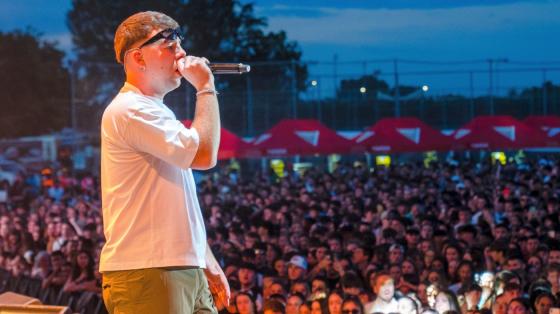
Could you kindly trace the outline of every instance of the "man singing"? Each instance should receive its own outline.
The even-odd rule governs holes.
[[[100,257],[100,270],[103,275],[103,298],[110,313],[217,313],[213,300],[228,305],[231,291],[224,274],[206,243],[206,233],[191,169],[208,169],[215,166],[220,138],[220,121],[214,79],[206,58],[188,56],[181,46],[182,37],[178,23],[165,14],[149,11],[134,14],[121,23],[115,32],[114,47],[117,61],[124,66],[126,81],[118,94],[104,111],[101,127],[102,150],[101,157],[101,176],[104,230],[106,241]],[[197,89],[195,115],[190,129],[183,126],[163,101],[165,95],[179,86],[183,77]]]

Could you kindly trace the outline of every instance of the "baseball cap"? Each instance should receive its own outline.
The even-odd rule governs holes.
[[[299,255],[294,255],[290,260],[288,263],[304,269],[307,270],[308,264],[306,260],[303,256]]]

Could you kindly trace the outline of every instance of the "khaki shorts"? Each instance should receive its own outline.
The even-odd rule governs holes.
[[[114,314],[131,314],[200,313],[218,313],[209,290],[207,280],[201,268],[181,269],[149,268],[145,269],[107,272],[103,273],[103,299],[109,313]]]

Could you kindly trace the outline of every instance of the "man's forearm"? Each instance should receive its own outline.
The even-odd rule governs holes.
[[[214,256],[208,244],[207,243],[206,260],[206,268],[204,272],[207,278],[210,291],[213,295],[217,305],[220,306],[222,305],[226,307],[229,305],[229,300],[231,296],[231,293],[227,279],[220,266],[218,262]]]
[[[216,165],[220,139],[220,131],[221,127],[218,102],[216,94],[211,93],[206,93],[197,96],[195,115],[193,120],[192,127],[196,129],[199,135],[199,145],[197,153],[191,166],[196,169],[209,169]]]

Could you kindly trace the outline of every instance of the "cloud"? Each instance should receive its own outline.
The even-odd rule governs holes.
[[[47,41],[55,42],[57,43],[56,47],[66,52],[66,53],[70,53],[72,51],[73,47],[72,38],[70,33],[66,32],[64,33],[58,33],[50,34],[42,36],[42,40],[43,39]]]
[[[322,43],[360,45],[382,45],[402,43],[416,43],[434,40],[457,38],[461,36],[471,36],[506,33],[521,28],[531,29],[537,31],[541,28],[548,29],[560,29],[560,20],[557,15],[560,10],[560,1],[551,1],[534,3],[520,2],[490,6],[471,6],[455,8],[444,8],[419,10],[415,9],[345,9],[326,7],[315,9],[318,13],[314,16],[306,16],[278,15],[269,17],[269,30],[286,30],[290,39],[296,40],[303,43]],[[281,12],[290,10],[284,6]],[[302,11],[302,6],[294,9]]]

